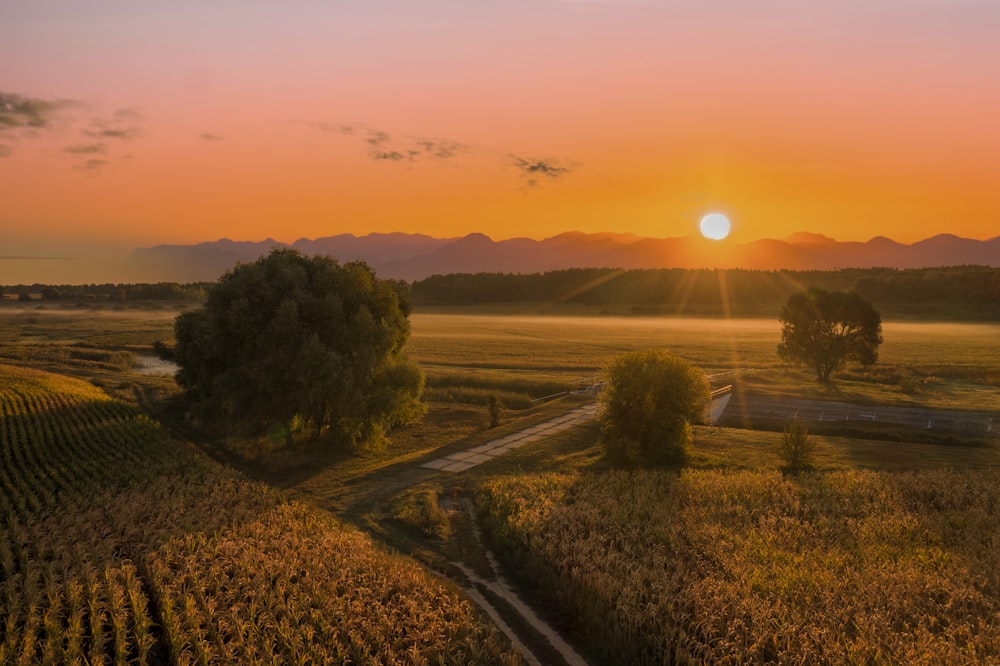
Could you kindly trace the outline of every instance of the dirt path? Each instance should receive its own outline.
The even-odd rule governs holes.
[[[479,589],[485,588],[508,604],[530,627],[547,641],[568,666],[588,666],[584,658],[526,604],[521,599],[510,584],[499,572],[499,566],[493,553],[484,546],[476,518],[474,507],[469,499],[462,500],[463,508],[469,516],[472,530],[476,539],[486,556],[492,573],[491,580],[481,577],[463,563],[455,562],[449,563],[461,570],[473,586],[464,589],[469,595],[478,595],[477,604],[485,610],[517,647],[521,640],[497,613],[494,618],[495,608],[491,614],[492,605],[479,593]],[[519,649],[531,664],[543,664],[522,643]],[[546,664],[552,664],[550,659]]]
[[[468,551],[463,553],[462,561],[456,560],[454,551],[445,545],[428,539],[416,541],[385,519],[385,505],[394,497],[408,488],[419,484],[442,472],[461,473],[511,450],[589,421],[596,417],[597,405],[591,402],[553,418],[472,448],[422,462],[400,463],[377,471],[379,483],[360,483],[370,491],[355,499],[341,516],[379,539],[404,551],[408,550],[431,567],[447,573],[508,638],[530,664],[586,666],[586,660],[521,598],[513,586],[503,575],[496,559],[484,543],[470,499],[445,500],[442,508],[463,513],[468,520],[462,523],[467,533],[463,542]],[[712,411],[713,419],[725,409],[731,396],[727,394],[713,400]]]
[[[532,666],[587,666],[587,661],[521,598],[511,583],[502,575],[494,554],[486,547],[479,529],[472,501],[466,497],[443,499],[444,509],[461,514],[458,529],[464,531],[461,561],[456,558],[456,549],[431,539],[416,539],[404,533],[390,520],[386,520],[386,505],[397,495],[408,488],[420,484],[443,471],[460,472],[512,449],[592,419],[596,412],[593,404],[576,408],[562,415],[483,445],[433,460],[401,463],[376,471],[380,482],[360,485],[371,489],[353,500],[339,517],[403,552],[408,552],[426,565],[450,578],[491,620]],[[483,458],[481,448],[490,448],[490,455]]]

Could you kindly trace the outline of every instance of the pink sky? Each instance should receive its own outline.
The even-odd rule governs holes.
[[[499,239],[522,235],[539,238],[570,230],[630,232],[658,238],[693,234],[704,211],[723,210],[734,219],[733,239],[743,241],[807,230],[850,241],[885,235],[907,243],[945,232],[976,238],[996,237],[1000,228],[1000,124],[1000,5],[986,0],[694,1],[638,2],[529,0],[506,2],[78,2],[62,1],[5,4],[0,20],[0,256],[121,254],[136,246],[229,238],[255,240],[399,231],[455,236],[477,231]]]

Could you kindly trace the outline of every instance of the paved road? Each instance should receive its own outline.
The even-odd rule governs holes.
[[[506,452],[542,438],[584,423],[594,418],[598,408],[596,402],[575,409],[565,414],[540,424],[472,448],[424,463],[421,467],[425,469],[453,472],[461,472],[488,461]],[[724,412],[732,395],[728,393],[717,397],[712,401],[710,412],[710,423],[716,423]]]
[[[747,395],[746,399],[732,403],[726,413],[722,415],[725,419],[740,420],[740,410],[752,419],[760,419],[789,421],[794,420],[820,422],[849,422],[854,421],[875,422],[902,425],[915,428],[987,434],[1000,433],[1000,415],[983,412],[970,412],[910,407],[866,406],[840,402]]]
[[[488,461],[508,451],[591,420],[596,415],[597,407],[596,402],[575,409],[565,414],[540,424],[472,448],[466,451],[451,454],[445,457],[433,460],[423,464],[422,468],[452,472],[462,472],[481,463]]]

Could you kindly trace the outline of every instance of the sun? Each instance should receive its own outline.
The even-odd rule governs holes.
[[[713,212],[702,217],[700,223],[700,231],[705,238],[713,240],[721,240],[726,238],[729,234],[731,230],[731,221],[726,215],[717,212]]]

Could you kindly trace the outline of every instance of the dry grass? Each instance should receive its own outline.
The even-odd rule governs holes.
[[[886,322],[879,362],[868,371],[852,367],[836,375],[833,385],[817,384],[813,373],[779,363],[775,352],[781,333],[778,320],[668,317],[580,317],[501,315],[424,314],[414,313],[410,352],[427,370],[428,376],[461,374],[515,380],[524,376],[566,383],[596,374],[610,359],[621,352],[658,348],[680,355],[711,373],[736,368],[753,369],[741,380],[748,390],[760,393],[852,402],[991,411],[1000,411],[1000,393],[992,389],[1000,384],[1000,325]]]

